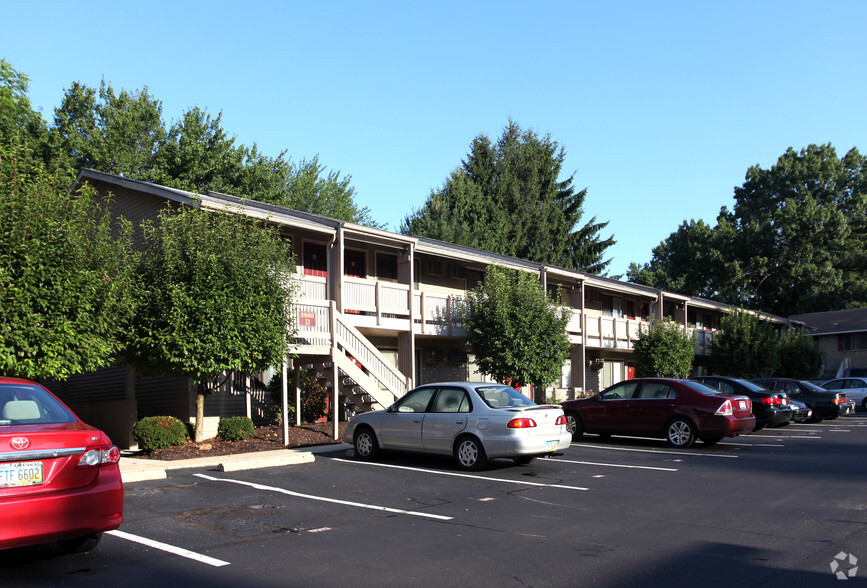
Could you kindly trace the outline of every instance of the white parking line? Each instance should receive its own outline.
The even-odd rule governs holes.
[[[299,493],[280,488],[233,479],[212,477],[204,474],[193,474],[196,476],[207,480],[233,483],[250,487],[261,490],[276,492],[296,497],[319,501],[393,513],[429,518],[439,520],[452,520],[453,517],[444,516],[416,511],[411,511],[367,504],[347,501]]]
[[[683,456],[697,456],[706,457],[729,458],[737,458],[740,456],[730,455],[725,455],[706,453],[694,453],[679,451],[667,451],[626,448],[598,445],[572,443],[571,446],[576,447],[600,449],[606,449],[618,451],[664,454]]]
[[[671,468],[655,467],[634,465],[616,464],[591,462],[560,459],[554,459],[550,460],[560,463],[567,463],[587,465],[633,469],[640,469],[675,472],[679,469]]]
[[[744,446],[753,447],[751,446],[762,447],[785,447],[785,444],[754,443],[748,443],[726,442],[720,442],[719,445]]]
[[[525,481],[512,480],[452,472],[439,471],[398,465],[369,462],[362,462],[337,458],[331,458],[334,461],[359,465],[365,465],[415,471],[432,474],[479,479],[490,481],[522,485],[527,486],[546,487],[585,491],[589,488],[554,484],[536,483]]]
[[[229,564],[229,562],[224,561],[200,554],[181,548],[121,531],[116,530],[106,532],[107,534],[131,541],[164,551],[216,567],[221,567]]]
[[[772,437],[776,437],[778,441],[793,439],[808,439],[815,440],[822,439],[822,437],[814,435],[798,436],[787,436],[783,437],[775,435],[772,435]]]

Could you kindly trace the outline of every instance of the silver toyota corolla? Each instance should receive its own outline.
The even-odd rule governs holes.
[[[537,456],[551,455],[569,446],[571,440],[562,407],[553,405],[537,405],[519,392],[507,386],[488,383],[447,382],[424,385],[409,392],[386,410],[359,414],[352,418],[344,433],[345,441],[354,445],[356,458],[371,460],[380,449],[410,451],[454,455],[459,467],[465,470],[480,470],[492,458],[510,458],[519,464],[528,464]]]

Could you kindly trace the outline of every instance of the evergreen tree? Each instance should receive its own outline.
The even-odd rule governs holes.
[[[605,250],[614,243],[613,237],[602,239],[599,234],[607,225],[593,219],[580,226],[587,189],[576,191],[573,185],[574,174],[560,181],[565,152],[550,136],[541,137],[531,130],[523,131],[514,121],[509,121],[496,145],[483,135],[476,137],[462,167],[452,172],[442,187],[432,192],[425,204],[404,219],[400,229],[402,233],[428,237],[523,259],[594,273],[602,273],[611,261],[604,259]]]

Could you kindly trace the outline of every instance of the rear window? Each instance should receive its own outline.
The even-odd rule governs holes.
[[[484,386],[476,388],[476,391],[485,403],[492,408],[523,407],[537,406],[534,402],[516,390],[508,386],[496,385],[491,386]]]
[[[16,425],[72,423],[77,422],[76,416],[54,397],[40,386],[24,384],[0,384],[0,427]]]
[[[691,389],[702,394],[709,395],[716,395],[721,393],[719,390],[698,382],[686,380],[681,382],[681,383]]]

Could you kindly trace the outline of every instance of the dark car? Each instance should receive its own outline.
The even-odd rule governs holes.
[[[798,423],[803,423],[812,419],[812,409],[802,402],[789,398],[789,402],[793,412],[793,422]]]
[[[699,376],[692,379],[727,394],[731,394],[748,396],[752,402],[752,410],[756,420],[756,430],[766,427],[771,427],[788,424],[792,417],[792,409],[789,405],[788,396],[783,392],[773,392],[746,380],[720,376]]]
[[[82,422],[58,399],[38,383],[27,380],[0,377],[0,522],[0,550],[57,540],[62,549],[69,552],[88,551],[95,547],[103,532],[118,528],[122,522],[124,492],[119,467],[120,451],[103,432]]]
[[[854,405],[846,393],[839,391],[830,391],[820,387],[808,381],[785,378],[762,378],[751,381],[770,390],[786,392],[790,398],[804,403],[813,410],[813,420],[834,419],[846,414],[854,413]]]
[[[688,380],[659,378],[641,378],[620,382],[589,398],[573,400],[562,403],[568,427],[574,439],[580,438],[585,432],[606,435],[615,434],[658,437],[663,438],[673,447],[688,448],[699,438],[706,444],[716,443],[724,437],[750,433],[756,427],[750,399],[745,396],[731,396],[697,382]]]

